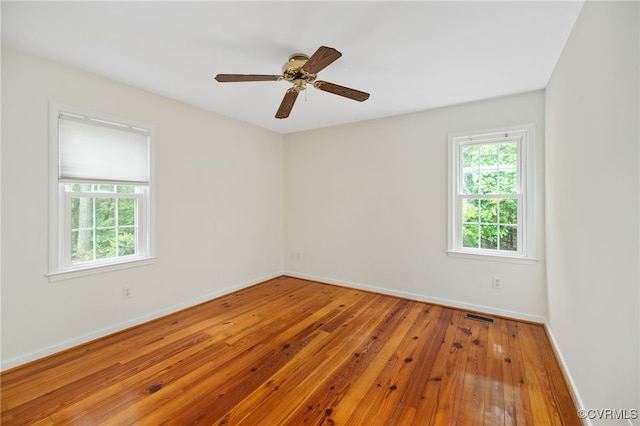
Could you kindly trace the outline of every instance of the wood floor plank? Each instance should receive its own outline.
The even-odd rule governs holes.
[[[378,388],[378,376],[398,350],[400,343],[410,335],[410,330],[412,323],[422,310],[420,306],[418,309],[413,309],[407,317],[396,327],[392,333],[382,333],[382,328],[371,335],[371,339],[380,344],[380,349],[377,353],[373,354],[369,351],[368,363],[367,367],[360,376],[351,385],[348,396],[349,400],[349,404],[341,404],[340,409],[332,413],[332,419],[337,424],[357,424],[358,421],[367,421],[360,415],[368,404],[366,395],[369,390]]]
[[[547,394],[547,399],[555,400],[554,406],[560,418],[568,424],[572,425],[581,423],[576,419],[577,414],[574,401],[571,394],[563,391],[566,387],[563,373],[556,359],[555,354],[551,346],[549,337],[543,327],[539,326],[534,328],[535,334],[534,338],[544,349],[545,364],[548,372],[545,376],[549,376],[548,387],[545,391]]]
[[[508,324],[508,334],[510,354],[513,384],[515,405],[516,421],[518,425],[525,425],[534,424],[529,392],[530,387],[526,377],[524,364],[526,361],[523,355],[523,350],[520,338],[520,330],[517,322],[511,320]],[[532,349],[524,347],[524,352]]]
[[[438,353],[442,346],[451,317],[452,311],[438,307],[428,306],[423,309],[425,323],[416,322],[397,351],[404,356],[403,362],[407,363],[409,375],[406,379],[405,386],[401,389],[402,399],[412,403],[413,407],[417,407],[427,383],[429,382],[428,378],[432,376],[435,362],[433,354]]]
[[[270,408],[261,412],[252,411],[244,420],[246,424],[271,424],[295,422],[294,418],[305,415],[306,411],[300,409],[305,406],[307,410],[321,410],[320,404],[317,400],[319,395],[336,389],[336,385],[327,389],[326,381],[328,377],[340,376],[342,370],[360,350],[359,341],[351,338],[352,333],[357,334],[372,334],[380,318],[374,315],[369,317],[366,322],[359,324],[352,324],[352,330],[341,329],[339,333],[327,333],[330,337],[322,351],[314,354],[306,360],[301,360],[300,374],[308,376],[301,380],[309,385],[302,385],[303,392],[298,392],[292,399],[282,399],[272,394],[269,402]],[[295,377],[283,379],[282,383],[285,387],[298,386],[300,382],[296,381]],[[378,309],[387,307],[389,301],[376,304]],[[369,305],[362,309],[371,309]],[[332,407],[325,407],[325,412]],[[313,408],[315,404],[319,408]]]
[[[502,344],[501,351],[502,357],[504,362],[502,363],[503,387],[505,426],[512,426],[525,423],[523,419],[518,422],[518,417],[521,413],[516,411],[516,388],[515,381],[512,369],[512,354],[509,341],[509,320],[502,319],[499,323],[500,327],[500,336]]]
[[[407,330],[402,330],[402,323],[396,323],[389,331],[391,335],[403,336],[401,340],[392,345],[393,352],[387,353],[380,360],[386,362],[374,370],[379,371],[373,382],[369,383],[369,388],[358,403],[346,424],[363,424],[379,422],[382,417],[391,419],[399,402],[398,381],[404,381],[410,372],[407,368],[409,363],[404,360],[410,359],[407,336],[415,334],[417,328],[421,328],[426,320],[427,315],[425,307],[411,304],[407,315],[409,319],[414,318],[407,325],[413,325]]]
[[[302,329],[307,328],[304,323],[298,320],[309,313],[305,304],[292,303],[287,309],[281,309],[271,314],[272,318],[268,330],[263,327],[239,340],[227,341],[228,346],[225,353],[210,354],[209,357],[218,359],[215,366],[209,367],[215,369],[205,380],[199,375],[190,382],[179,398],[162,407],[162,411],[166,413],[173,409],[170,413],[161,415],[172,417],[177,423],[186,424],[195,420],[204,421],[208,418],[216,418],[223,414],[225,404],[233,406],[241,400],[247,392],[251,391],[268,377],[270,373],[282,367],[295,352],[305,346],[308,333],[299,333]],[[155,405],[152,400],[145,405],[151,412]],[[214,409],[209,408],[213,401],[217,402]],[[317,303],[317,297],[309,302]],[[153,416],[160,417],[156,411]],[[156,418],[148,418],[153,422]],[[246,374],[251,370],[253,374]]]
[[[467,362],[464,368],[464,377],[462,390],[460,395],[461,403],[458,410],[456,424],[474,425],[477,424],[482,425],[484,417],[484,395],[487,379],[485,375],[486,369],[486,342],[488,327],[486,324],[468,319],[462,319],[460,327],[469,331],[467,340],[465,344],[467,349]]]
[[[345,356],[344,360],[333,374],[327,376],[323,386],[307,398],[305,405],[300,407],[287,420],[287,424],[297,425],[312,422],[314,418],[335,422],[331,417],[340,404],[344,400],[354,381],[358,380],[367,369],[368,365],[380,352],[389,335],[393,333],[397,326],[409,312],[409,303],[405,301],[397,301],[387,307],[387,315],[368,315],[368,327],[363,329],[359,339],[353,340],[354,335],[344,328],[338,330],[350,344],[344,352]],[[371,339],[374,335],[379,337],[376,339]],[[350,406],[350,401],[345,405]],[[307,407],[312,407],[311,411]]]
[[[504,393],[504,387],[503,364],[505,363],[504,348],[502,338],[502,319],[495,319],[496,323],[488,327],[487,344],[487,353],[486,386],[484,406],[484,425],[504,426],[505,422],[506,412],[505,407],[506,403]]]
[[[341,298],[339,307],[343,310],[339,315],[335,315],[333,319],[338,319],[342,326],[330,332],[325,329],[324,324],[317,329],[330,336],[321,352],[316,354],[302,366],[306,371],[307,376],[312,375],[317,369],[322,375],[315,378],[320,381],[324,380],[332,375],[348,360],[353,357],[358,341],[351,338],[351,336],[366,333],[371,324],[379,320],[374,316],[361,315],[362,313],[373,310],[375,304],[384,307],[385,303],[378,303],[374,300],[370,300],[365,304],[363,299],[355,300],[351,305]],[[299,382],[283,376],[277,382],[272,378],[267,381],[271,388],[279,391],[270,393],[268,404],[276,406],[281,399],[280,393],[290,393],[299,401],[306,401],[318,393],[318,389],[313,382],[308,382],[311,387],[303,387],[305,398],[301,398],[303,392],[293,393],[291,387],[301,387]],[[236,405],[241,410],[252,411],[246,419],[247,424],[255,424],[259,420],[266,425],[276,421],[271,419],[274,414],[279,421],[285,421],[286,417],[281,410],[271,409],[254,413],[254,406],[243,401]],[[290,406],[283,411],[294,416],[294,411]],[[298,403],[293,408],[298,409],[302,403]],[[304,335],[306,329],[301,329],[300,334]],[[321,369],[317,368],[319,364],[323,366]],[[211,420],[216,419],[212,415]],[[290,401],[286,401],[288,406]]]
[[[420,397],[424,384],[423,373],[426,377],[432,368],[433,360],[431,356],[434,352],[434,347],[439,346],[445,330],[441,325],[442,308],[431,309],[420,304],[413,304],[413,308],[419,310],[419,314],[403,340],[399,344],[396,351],[382,370],[375,382],[363,399],[366,403],[367,407],[363,405],[357,411],[357,418],[364,423],[368,420],[385,419],[394,422],[402,416],[402,400],[411,401],[417,401]],[[420,375],[416,378],[415,371],[420,371]]]
[[[580,423],[575,410],[571,410],[571,415],[561,408],[562,403],[554,391],[555,381],[562,381],[563,377],[556,368],[557,364],[547,339],[541,340],[541,327],[527,324],[520,327],[520,337],[524,344],[532,350],[524,354],[525,361],[524,366],[526,376],[529,384],[529,388],[533,390],[530,394],[531,404],[534,420],[537,424],[564,424],[571,425]]]
[[[464,318],[460,310],[289,277],[280,277],[0,374],[1,416],[2,425],[237,425],[419,425],[579,425],[575,407],[543,326],[499,318],[492,324]]]
[[[318,336],[293,357],[287,365],[268,378],[261,386],[226,413],[214,423],[238,424],[242,423],[249,424],[274,424],[300,405],[308,396],[308,394],[314,392],[322,381],[322,377],[318,377],[318,371],[309,369],[309,363],[316,365],[318,369],[330,372],[333,366],[332,359],[323,356],[321,352],[331,338],[330,334],[318,329]],[[277,390],[284,389],[292,384],[305,389],[306,393],[291,394],[286,398],[281,398]],[[273,417],[277,418],[274,423]]]
[[[452,374],[448,374],[447,369],[448,365],[455,365],[455,361],[458,350],[454,345],[455,336],[458,331],[458,325],[462,317],[462,312],[456,310],[444,309],[445,316],[442,317],[446,322],[442,325],[446,330],[436,354],[430,374],[419,399],[416,403],[416,411],[415,418],[423,424],[439,424],[435,421],[437,410],[444,411],[443,407],[449,407],[453,405],[448,390],[456,381]],[[453,418],[452,414],[444,417]]]

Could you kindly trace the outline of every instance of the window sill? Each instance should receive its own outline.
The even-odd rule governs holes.
[[[118,270],[138,267],[152,264],[156,262],[157,258],[155,257],[146,257],[112,263],[82,267],[61,271],[53,272],[46,274],[50,282],[54,282],[77,278],[85,276],[94,275]]]
[[[449,257],[477,260],[486,261],[501,262],[518,264],[529,265],[536,265],[539,259],[529,257],[513,256],[509,256],[497,254],[493,254],[477,253],[448,250],[447,249],[447,253]]]

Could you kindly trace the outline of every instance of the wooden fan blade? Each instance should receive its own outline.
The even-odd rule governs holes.
[[[294,88],[290,88],[286,93],[276,114],[275,117],[281,119],[286,118],[289,116],[298,95],[298,90],[297,92]]]
[[[311,74],[316,74],[342,56],[340,52],[333,48],[321,46],[309,59],[301,69]]]
[[[313,86],[321,90],[338,95],[352,99],[361,102],[367,100],[371,94],[368,93],[324,81],[316,81]]]
[[[279,81],[282,77],[278,75],[262,75],[240,74],[218,74],[215,78],[216,81],[221,82],[240,82],[263,81]]]

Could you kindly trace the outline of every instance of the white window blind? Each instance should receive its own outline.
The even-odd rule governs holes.
[[[83,116],[61,112],[59,116],[59,181],[93,181],[123,183],[149,184],[149,130],[105,121]]]

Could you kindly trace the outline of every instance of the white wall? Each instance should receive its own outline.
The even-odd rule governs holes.
[[[640,409],[639,286],[639,220],[640,216],[639,151],[639,78],[639,2],[586,2],[546,90],[546,169],[547,275],[549,299],[549,325],[586,409]]]
[[[283,217],[283,141],[281,135],[247,125],[133,88],[19,53],[2,50],[2,367],[7,368],[195,303],[282,273]],[[156,126],[155,152],[156,166],[156,250],[158,258],[154,265],[52,283],[46,278],[48,253],[48,101],[53,101],[85,108],[118,117],[150,123]],[[122,300],[121,289],[124,285],[133,287],[133,299]]]
[[[538,91],[520,95],[342,126],[293,134],[285,136],[285,269],[289,274],[404,296],[541,321],[547,315],[543,260],[533,266],[447,257],[447,133],[533,123],[538,128],[535,206],[538,258],[543,259],[543,218],[544,92]],[[491,285],[494,274],[503,278],[504,290],[494,290]]]

